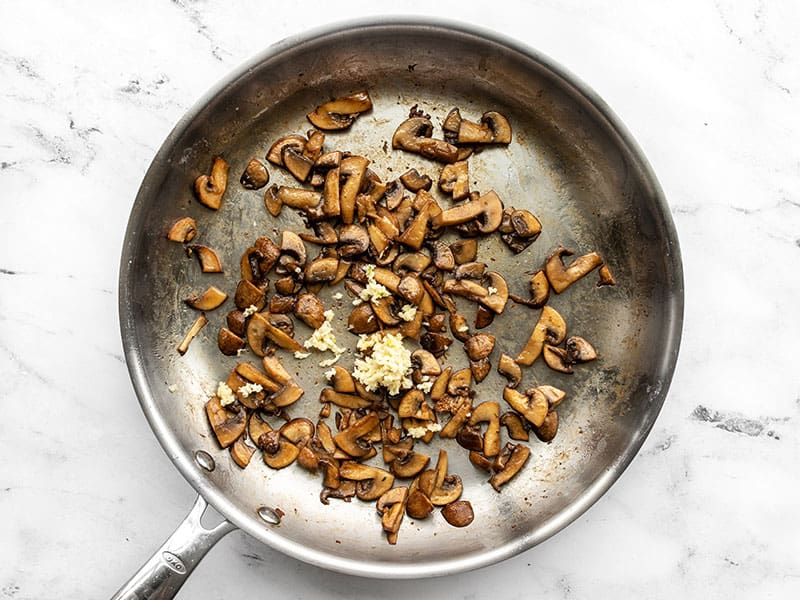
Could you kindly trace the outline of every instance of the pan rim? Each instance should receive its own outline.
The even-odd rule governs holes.
[[[440,576],[472,570],[500,562],[543,542],[576,520],[601,498],[632,462],[651,430],[662,408],[676,367],[683,323],[684,288],[682,265],[678,237],[663,191],[646,157],[623,123],[605,102],[583,81],[551,58],[516,40],[485,28],[453,20],[415,16],[382,16],[335,22],[288,37],[269,46],[232,70],[205,93],[183,116],[164,140],[146,173],[131,210],[121,253],[119,287],[119,319],[125,357],[133,386],[143,412],[160,445],[185,479],[226,519],[256,539],[283,553],[308,563],[338,572],[365,577],[398,579]],[[134,243],[139,233],[136,228],[153,171],[202,110],[222,92],[258,65],[312,40],[377,28],[441,31],[452,35],[465,35],[512,50],[537,63],[568,86],[594,108],[635,161],[652,192],[653,206],[662,220],[665,238],[670,245],[670,259],[674,286],[666,310],[670,324],[664,339],[665,361],[661,371],[664,375],[663,385],[649,399],[657,408],[650,423],[631,439],[624,452],[567,508],[534,532],[528,532],[493,550],[475,555],[417,563],[365,562],[317,550],[283,537],[266,526],[260,526],[253,517],[236,508],[220,490],[210,484],[162,417],[152,395],[136,338],[130,288]]]

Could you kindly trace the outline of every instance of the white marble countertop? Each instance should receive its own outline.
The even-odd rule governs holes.
[[[413,1],[403,3],[405,12],[452,17],[500,31],[553,57],[595,89],[624,121],[647,155],[665,191],[682,244],[686,287],[685,328],[678,367],[664,409],[638,457],[608,493],[584,515],[552,539],[508,561],[473,573],[422,581],[376,581],[335,574],[291,560],[237,531],[222,540],[189,580],[178,597],[421,598],[677,598],[787,598],[800,596],[800,484],[800,376],[791,348],[797,347],[800,241],[800,22],[795,4],[788,1],[616,2],[592,7],[580,1],[496,2],[492,4]],[[187,513],[195,495],[159,447],[138,406],[122,355],[117,316],[118,261],[129,210],[147,166],[178,118],[219,78],[273,41],[334,20],[382,13],[381,8],[310,1],[295,6],[253,1],[28,2],[6,0],[0,7],[0,372],[2,376],[0,447],[0,599],[109,597]]]

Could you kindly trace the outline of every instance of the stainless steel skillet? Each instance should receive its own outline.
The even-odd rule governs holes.
[[[187,113],[161,147],[145,177],[132,210],[122,252],[120,276],[120,322],[127,362],[141,406],[162,447],[199,495],[196,507],[156,554],[116,597],[170,597],[214,542],[237,526],[265,544],[300,559],[336,571],[371,577],[412,578],[460,572],[501,561],[545,540],[581,515],[622,473],[643,443],[663,404],[677,359],[683,315],[683,279],[677,236],[660,188],[642,152],[610,109],[587,87],[547,57],[502,36],[459,24],[402,19],[355,22],[318,30],[280,42],[229,76]],[[328,135],[328,146],[369,155],[373,170],[388,181],[413,166],[435,178],[440,167],[421,158],[390,149],[392,132],[414,104],[440,122],[453,106],[475,120],[487,109],[505,113],[515,130],[510,147],[489,149],[471,158],[471,176],[481,190],[495,189],[506,204],[531,210],[543,223],[543,234],[529,249],[515,257],[496,239],[481,242],[481,257],[508,276],[511,291],[524,296],[528,275],[558,243],[581,253],[596,249],[610,264],[619,285],[597,289],[589,277],[549,301],[566,318],[570,331],[593,341],[601,358],[572,375],[560,375],[537,363],[525,373],[526,382],[552,383],[568,391],[568,400],[559,408],[560,430],[552,444],[531,443],[533,455],[523,474],[497,494],[456,446],[449,446],[452,470],[460,474],[476,513],[475,523],[464,529],[451,528],[441,517],[403,525],[397,546],[385,544],[373,506],[357,502],[320,504],[318,479],[297,467],[274,472],[258,461],[241,471],[216,444],[202,406],[237,360],[220,355],[215,336],[224,320],[225,306],[209,315],[210,323],[182,357],[174,349],[195,316],[182,300],[211,284],[233,291],[237,280],[239,255],[255,237],[288,228],[302,230],[301,219],[286,209],[278,220],[266,214],[261,193],[241,189],[236,179],[251,156],[262,158],[272,141],[288,133],[304,133],[310,126],[304,115],[325,100],[361,89],[369,89],[375,106],[346,133]],[[178,245],[165,239],[165,227],[176,218],[189,215],[198,220],[198,242],[218,250],[226,273],[204,276]],[[191,185],[219,153],[232,165],[222,209],[214,213],[193,200]],[[512,305],[492,326],[499,348],[516,353],[528,337],[539,311]],[[287,353],[282,358],[307,392],[292,415],[316,416],[318,392],[325,383],[317,357],[299,363]],[[323,290],[321,298],[336,311],[339,339],[346,340],[347,299],[334,300],[334,290]],[[499,399],[503,383],[495,372],[478,389],[478,399]],[[208,501],[227,520],[209,532],[198,521]],[[462,354],[451,350],[447,360],[458,366]],[[292,183],[274,168],[271,181]]]

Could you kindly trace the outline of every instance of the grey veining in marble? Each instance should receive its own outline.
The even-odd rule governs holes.
[[[401,598],[410,596],[456,598],[792,598],[800,596],[800,371],[794,351],[800,331],[800,35],[800,12],[792,1],[681,1],[666,3],[496,2],[491,5],[413,1],[402,6],[405,12],[452,17],[501,31],[555,58],[595,89],[625,122],[648,156],[667,196],[682,244],[686,284],[685,328],[679,364],[667,402],[641,453],[607,495],[574,524],[542,545],[504,563],[472,573],[432,580],[375,582],[331,573],[293,561],[237,532],[222,540],[193,575],[178,597]],[[194,494],[159,448],[138,407],[124,364],[117,322],[117,271],[121,242],[131,204],[146,169],[164,138],[188,107],[229,70],[278,39],[333,20],[385,12],[379,5],[281,4],[252,1],[29,2],[7,0],[0,5],[0,402],[0,450],[0,599],[108,597],[163,540],[190,508]]]

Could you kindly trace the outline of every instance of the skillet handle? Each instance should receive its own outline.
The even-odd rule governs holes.
[[[132,578],[117,591],[111,600],[165,600],[173,598],[193,570],[210,549],[223,537],[237,527],[225,520],[212,529],[206,529],[201,523],[201,518],[208,505],[204,498],[198,495],[193,507],[183,521],[172,534]]]

